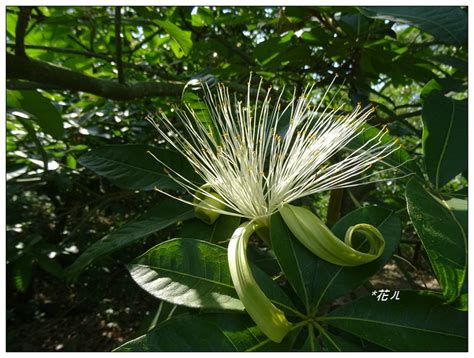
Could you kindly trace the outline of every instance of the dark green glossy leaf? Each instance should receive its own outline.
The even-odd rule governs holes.
[[[442,90],[442,86],[441,85],[437,80],[433,79],[426,83],[421,92],[420,95],[421,98],[425,98],[431,93],[435,91],[440,91]]]
[[[370,296],[357,300],[338,308],[327,315],[322,321],[338,328],[349,332],[388,349],[396,351],[467,351],[467,313],[458,311],[435,296],[423,292],[409,291],[401,291],[399,295],[400,300],[377,301],[376,297]]]
[[[411,159],[409,154],[402,148],[400,148],[384,159],[383,162],[393,167],[398,167],[399,174],[407,175],[413,173],[423,179],[422,173],[416,162]],[[365,125],[361,133],[352,140],[346,147],[350,150],[356,150],[379,134],[380,130],[370,125]],[[395,140],[387,133],[381,137],[381,143],[388,143]]]
[[[238,298],[232,283],[227,263],[227,251],[221,247],[198,240],[192,239],[172,239],[154,247],[128,265],[132,277],[140,287],[159,299],[175,304],[195,308],[243,310],[243,306]]]
[[[290,348],[293,338],[289,334],[279,345],[271,341],[258,329],[249,316],[229,313],[224,314],[220,313],[216,314],[207,313],[196,315],[183,315],[172,318],[158,325],[151,331],[144,335],[126,343],[115,350],[117,351],[140,352],[216,352],[269,351],[284,351]]]
[[[334,265],[319,258],[306,249],[290,232],[279,215],[272,215],[271,228],[272,247],[285,274],[305,306],[309,310],[323,302],[342,296],[359,286],[384,266],[398,246],[401,233],[401,228],[399,220],[394,213],[382,208],[373,206],[359,209],[350,213],[341,219],[333,226],[332,230],[337,237],[342,238],[349,227],[359,223],[366,223],[375,226],[383,235],[386,243],[384,252],[378,259],[368,264],[354,267],[345,267]]]
[[[420,94],[420,98],[425,98],[429,96],[433,92],[438,91],[444,94],[451,92],[462,92],[466,91],[467,87],[463,82],[459,80],[452,77],[442,78],[434,79],[430,80],[423,88]]]
[[[221,215],[213,225],[209,225],[198,219],[194,219],[187,222],[181,229],[178,236],[184,238],[193,238],[221,245],[227,246],[228,241],[237,227],[239,226],[240,218],[238,217],[226,215]]]
[[[191,218],[194,214],[193,207],[175,200],[166,198],[146,213],[107,235],[87,248],[82,254],[71,266],[67,268],[67,276],[75,277],[87,266],[96,259],[104,255],[106,255],[131,244],[140,239],[157,231],[161,230],[177,222]]]
[[[452,304],[453,307],[458,310],[467,312],[468,310],[468,293],[463,293],[465,294],[461,294]]]
[[[174,151],[143,145],[109,145],[95,148],[81,156],[77,161],[82,165],[93,171],[97,174],[103,176],[118,186],[129,189],[138,190],[151,190],[155,187],[165,190],[168,189],[176,189],[180,187],[168,176],[163,165],[152,157],[148,152],[152,152],[155,156],[174,170],[189,179],[194,178],[194,171],[185,159],[178,153]]]
[[[56,139],[61,139],[64,133],[63,122],[61,115],[51,101],[36,91],[16,91],[14,97],[10,96],[10,104],[22,109],[34,116],[38,124],[43,130],[44,132],[49,134]]]
[[[419,182],[414,179],[408,183],[406,190],[407,209],[415,229],[423,244],[444,294],[449,301],[454,301],[459,294],[465,278],[467,266],[467,201],[458,199],[450,201],[452,209],[447,202],[427,192]]]
[[[321,335],[323,341],[329,352],[360,352],[365,350],[359,345],[339,335],[333,334],[326,331],[325,334]]]
[[[156,246],[132,262],[128,267],[132,277],[140,287],[159,299],[175,304],[195,308],[199,308],[242,311],[244,308],[238,297],[233,285],[228,266],[226,249],[220,246],[194,239],[183,239],[170,240]],[[252,267],[255,278],[266,295],[270,298],[280,307],[292,307],[291,302],[275,282],[256,266]]]
[[[284,56],[289,47],[290,43],[293,36],[293,32],[291,31],[283,36],[275,37],[271,38],[260,43],[255,47],[254,52],[254,57],[263,65],[267,65],[271,62],[276,60],[279,56]]]
[[[457,6],[373,6],[369,7],[360,7],[361,12],[365,15],[372,18],[382,19],[409,24],[419,28],[431,34],[438,39],[445,42],[456,45],[461,45],[467,42],[467,13]]]
[[[62,278],[64,275],[64,271],[62,267],[58,262],[53,259],[50,259],[46,254],[39,252],[33,252],[34,258],[35,260],[42,269],[59,278]]]
[[[467,168],[467,155],[468,131],[467,124],[468,120],[467,101],[458,101],[444,96],[438,92],[433,92],[425,99],[422,116],[423,122],[423,149],[426,168],[430,180],[437,188],[441,187],[458,174]]]

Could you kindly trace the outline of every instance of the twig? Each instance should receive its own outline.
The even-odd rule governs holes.
[[[35,144],[39,153],[40,153],[43,162],[43,166],[44,172],[48,172],[48,157],[46,152],[38,138],[37,138],[33,125],[25,120],[26,119],[17,118],[17,120],[21,123],[28,133]]]
[[[20,11],[18,15],[18,18],[15,31],[15,55],[25,57],[27,56],[25,51],[24,40],[25,35],[29,20],[32,9],[31,7],[20,7]]]
[[[335,190],[331,190],[326,219],[326,224],[330,227],[337,222],[337,221],[340,217],[342,200],[343,198],[344,189],[333,189]]]
[[[129,55],[128,60],[130,61],[133,54],[138,50],[145,44],[150,41],[158,34],[161,32],[161,29],[159,29],[157,30],[148,36],[146,37],[140,42],[136,45],[129,51]]]
[[[418,116],[422,114],[422,110],[417,110],[419,111],[409,112],[405,113],[394,116],[392,116],[385,118],[378,118],[377,124],[385,124],[393,122],[404,119]]]
[[[69,38],[82,48],[87,51],[89,51],[89,48],[80,42],[80,41],[70,34],[68,34],[68,38]]]
[[[121,25],[121,6],[115,6],[115,35],[116,53],[116,57],[118,76],[118,81],[121,85],[125,83],[122,61],[122,48]]]

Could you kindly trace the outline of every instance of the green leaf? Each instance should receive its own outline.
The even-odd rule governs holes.
[[[31,255],[25,254],[15,261],[12,265],[12,275],[14,287],[20,292],[24,293],[28,288],[30,284],[32,273],[32,264],[33,264]]]
[[[212,135],[218,144],[220,141],[219,134],[216,128],[208,104],[199,96],[203,93],[197,94],[200,92],[193,92],[190,83],[196,82],[196,80],[191,80],[186,84],[182,94],[182,101],[193,113],[193,117],[199,120],[208,133]],[[198,87],[200,89],[196,89],[193,91],[199,91],[203,89]],[[210,86],[213,84],[207,84]]]
[[[360,7],[361,12],[365,15],[372,18],[381,19],[410,24],[423,30],[429,33],[438,39],[445,42],[456,45],[461,45],[467,42],[467,12],[463,11],[460,7],[444,6],[388,6],[376,7]]]
[[[468,121],[468,116],[467,101],[458,101],[444,96],[437,92],[432,92],[425,100],[423,107],[422,117],[423,121],[423,150],[427,173],[430,180],[437,188],[441,187],[448,182],[455,176],[461,172],[467,169]]]
[[[19,91],[12,95],[13,91],[9,91],[10,103],[11,104],[31,114],[36,118],[38,125],[42,128],[44,132],[51,135],[56,139],[61,139],[64,134],[63,121],[61,115],[51,101],[36,91],[31,91]]]
[[[399,220],[393,212],[379,207],[373,206],[359,209],[350,213],[338,221],[332,228],[333,233],[340,238],[344,236],[346,231],[349,227],[359,223],[366,223],[375,226],[385,238],[385,249],[382,255],[376,260],[368,264],[354,267],[345,267],[334,265],[315,256],[301,244],[291,233],[284,224],[279,214],[272,216],[270,232],[273,250],[286,276],[305,306],[308,312],[318,307],[321,303],[341,296],[356,288],[364,282],[384,266],[398,246],[401,233],[401,226]]]
[[[130,273],[139,286],[154,296],[164,301],[193,308],[220,309],[243,311],[244,308],[237,295],[232,283],[227,260],[227,250],[220,246],[194,239],[173,239],[157,245],[128,265]],[[255,278],[266,295],[282,308],[292,306],[291,302],[275,282],[261,270],[254,266],[252,268]]]
[[[450,207],[447,202],[427,192],[418,181],[413,179],[408,184],[406,190],[407,209],[416,231],[421,240],[445,296],[452,303],[460,293],[466,275],[467,263],[467,201],[458,199],[449,201],[454,208]]]
[[[68,154],[66,157],[66,161],[67,167],[71,168],[72,169],[76,169],[77,164],[77,160],[75,158],[72,154]]]
[[[280,37],[281,36],[271,38],[260,43],[255,47],[254,52],[254,57],[263,65],[267,65],[271,62],[279,57],[284,55],[290,46],[290,42],[294,34],[292,30],[284,35]]]
[[[421,98],[425,98],[435,91],[441,91],[442,89],[442,87],[436,79],[433,79],[428,82],[425,85],[422,89],[420,96]]]
[[[367,340],[394,351],[467,351],[467,314],[445,304],[438,298],[425,292],[407,291],[401,291],[399,295],[400,300],[377,301],[376,297],[370,296],[359,299],[336,309],[320,320],[338,328],[359,336]]]
[[[154,21],[167,32],[173,40],[175,40],[183,52],[186,57],[189,54],[193,45],[191,38],[191,32],[183,30],[171,22],[167,20],[163,21],[159,20]]]
[[[452,306],[456,309],[460,311],[468,311],[468,293],[463,293],[465,294],[461,294],[452,304]]]
[[[307,327],[308,329],[308,335],[304,344],[301,349],[302,352],[321,352],[322,348],[317,338],[317,332],[315,332],[315,328],[310,324],[309,323]]]
[[[113,231],[87,248],[82,254],[71,266],[67,268],[67,276],[75,277],[87,266],[95,260],[100,257],[127,246],[146,236],[163,229],[179,221],[188,219],[192,217],[194,212],[191,206],[172,199],[162,199],[162,201],[146,213],[134,220]]]
[[[181,188],[167,174],[163,165],[155,159],[147,152],[150,152],[167,165],[188,179],[192,180],[195,176],[194,171],[185,158],[178,153],[174,151],[143,145],[109,145],[95,148],[81,156],[77,161],[82,165],[93,171],[97,174],[103,176],[116,185],[125,188],[135,190],[152,190],[155,186],[163,190]]]
[[[175,304],[195,308],[243,310],[243,307],[234,289],[227,265],[227,255],[226,250],[219,246],[193,239],[172,239],[154,247],[128,265],[131,276],[140,287],[159,299]]]
[[[51,259],[45,254],[38,252],[33,252],[33,254],[34,258],[40,267],[47,272],[61,279],[64,275],[64,271],[62,267],[58,262],[53,259]]]
[[[193,238],[217,244],[227,244],[233,233],[240,223],[240,218],[238,217],[226,215],[221,215],[216,222],[212,225],[205,224],[202,220],[194,219],[187,222],[180,231],[178,236],[184,238]]]
[[[287,351],[291,345],[293,338],[290,334],[279,344],[274,343],[263,334],[247,315],[227,313],[206,313],[196,315],[182,315],[178,317],[174,317],[158,325],[151,331],[144,335],[126,343],[115,350],[124,352],[217,352],[266,351]]]
[[[365,350],[362,347],[354,342],[347,339],[339,335],[332,334],[326,331],[325,334],[321,334],[324,344],[330,352],[360,352]]]
[[[397,167],[402,174],[409,174],[413,173],[422,178],[423,178],[421,170],[413,159],[411,161],[410,155],[402,147],[386,157],[382,161],[390,166]],[[353,139],[347,146],[347,150],[356,150],[371,140],[379,134],[380,130],[372,126],[366,124],[363,128],[362,132]],[[386,143],[393,142],[395,139],[385,132],[380,139],[382,143]]]

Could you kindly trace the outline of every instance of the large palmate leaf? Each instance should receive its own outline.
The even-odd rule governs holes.
[[[244,308],[238,297],[233,285],[229,270],[227,258],[227,250],[220,246],[203,241],[194,239],[181,238],[167,241],[154,247],[127,266],[132,277],[140,287],[159,299],[175,304],[195,308],[238,310],[242,311]],[[291,302],[275,282],[257,267],[252,267],[255,277],[262,289],[277,305],[283,308],[292,306]]]
[[[456,45],[461,45],[467,42],[467,12],[462,10],[460,7],[440,6],[376,6],[372,7],[360,7],[361,12],[365,15],[372,18],[383,19],[410,24],[423,30],[429,33],[438,39],[445,42]]]
[[[427,172],[431,182],[438,188],[442,186],[458,174],[467,169],[468,135],[468,122],[467,101],[458,101],[444,96],[438,92],[432,92],[425,100],[423,107],[422,120],[423,118],[423,146],[424,158]]]
[[[451,307],[435,296],[430,295],[425,292],[409,291],[400,291],[399,300],[377,301],[376,296],[368,296],[345,305],[331,312],[325,317],[320,318],[323,322],[354,334],[388,349],[396,351],[467,351],[467,314]]]
[[[384,252],[378,259],[368,264],[354,267],[344,267],[335,265],[321,259],[310,252],[291,234],[278,214],[272,216],[271,225],[271,237],[273,249],[286,276],[302,301],[308,311],[313,310],[321,303],[345,294],[357,287],[383,267],[398,246],[401,233],[401,228],[399,220],[394,213],[383,208],[373,206],[359,209],[340,219],[331,230],[340,238],[343,238],[347,229],[351,226],[360,223],[366,223],[375,226],[383,235],[386,243]]]
[[[96,259],[104,255],[109,254],[130,244],[146,236],[163,229],[177,222],[191,218],[194,214],[193,208],[188,205],[172,199],[162,199],[162,201],[146,213],[107,235],[87,248],[82,254],[67,270],[67,274],[73,277],[78,275],[84,268]]]
[[[81,156],[78,161],[82,165],[93,171],[97,174],[103,176],[118,186],[129,189],[138,190],[151,190],[155,187],[165,190],[168,189],[176,189],[180,187],[168,176],[167,171],[161,163],[154,159],[149,152],[153,153],[156,157],[177,172],[187,178],[192,180],[194,177],[194,171],[185,158],[178,153],[174,151],[143,145],[109,145],[95,148]]]
[[[116,349],[116,351],[138,352],[216,352],[268,351],[285,351],[289,349],[295,337],[290,334],[279,344],[273,342],[264,335],[248,316],[234,313],[206,313],[195,315],[182,315],[165,321],[146,334],[124,344]]]
[[[466,275],[467,265],[467,200],[452,199],[448,202],[436,197],[425,190],[417,180],[413,179],[408,184],[406,190],[407,209],[416,231],[422,242],[444,294],[449,301],[454,301],[460,293]]]

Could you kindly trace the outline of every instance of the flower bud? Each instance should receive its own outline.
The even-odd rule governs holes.
[[[292,325],[286,318],[283,312],[273,305],[260,288],[255,280],[250,266],[247,259],[246,252],[248,239],[255,230],[257,226],[252,222],[246,222],[236,229],[229,243],[228,250],[228,260],[231,277],[238,295],[247,312],[251,317],[263,333],[271,340],[278,343],[283,339],[290,330]]]
[[[221,214],[215,210],[223,211],[225,208],[222,197],[218,194],[211,191],[209,184],[206,184],[201,187],[201,189],[210,193],[206,195],[202,192],[196,192],[193,202],[196,206],[195,207],[195,216],[200,219],[207,224],[211,225],[217,220],[220,215]]]
[[[317,216],[307,209],[286,204],[279,210],[282,217],[289,229],[298,240],[310,251],[322,259],[334,264],[342,266],[356,266],[368,263],[378,258],[383,253],[385,245],[384,238],[377,228],[368,224],[359,224],[349,227],[346,233],[344,241],[338,239],[322,221]],[[370,246],[369,250],[365,253],[354,248],[352,242],[352,238],[355,231],[363,234]]]

